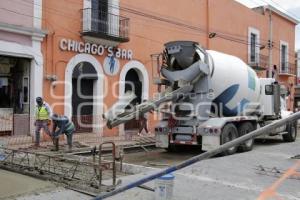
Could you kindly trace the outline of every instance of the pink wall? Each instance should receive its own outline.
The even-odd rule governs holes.
[[[260,31],[260,43],[267,47],[261,50],[260,49],[260,54],[268,56],[269,55],[267,46],[269,37],[269,14],[268,12],[264,15],[248,8],[243,5],[231,0],[219,0],[217,1],[209,0],[210,4],[209,14],[210,32],[219,32],[228,36],[239,39],[246,44],[241,44],[241,42],[235,42],[225,39],[217,37],[209,40],[209,48],[231,54],[239,57],[248,63],[248,28],[252,27]],[[272,58],[273,65],[277,65],[278,71],[280,67],[280,40],[287,42],[289,45],[289,63],[295,63],[295,24],[280,16],[273,12],[272,18],[273,20],[273,38],[274,46],[272,56],[273,54],[273,60]],[[294,98],[293,99],[294,93],[295,77],[290,75],[279,75],[279,82],[289,88],[292,94],[288,101],[288,107],[292,110]],[[262,77],[266,77],[266,71],[257,71],[258,75]]]
[[[183,23],[197,28],[197,31],[156,20],[152,20],[144,17],[121,11],[121,15],[124,15],[130,18],[130,42],[123,45],[126,46],[133,46],[137,48],[137,52],[144,56],[149,50],[153,53],[159,49],[165,42],[175,40],[193,40],[198,41],[201,45],[210,49],[216,50],[235,55],[241,58],[248,63],[248,28],[252,27],[260,31],[260,41],[262,45],[266,45],[269,38],[269,14],[263,15],[233,0],[214,0],[192,1],[192,3],[187,3],[184,1],[167,0],[162,3],[158,0],[147,1],[121,0],[121,6],[130,7],[145,13],[153,13],[159,17],[166,17],[174,21]],[[280,39],[289,43],[289,54],[294,55],[295,37],[295,25],[287,20],[273,13],[273,37],[275,46],[273,50],[273,63],[279,66],[279,57]],[[217,32],[241,40],[243,44],[240,42],[235,42],[218,37],[211,39],[207,37],[208,30],[211,32]],[[268,56],[268,48],[260,50],[260,54]],[[289,62],[294,61],[291,55]],[[209,13],[207,13],[207,7],[209,7]]]
[[[248,45],[225,40],[217,37],[212,39],[208,39],[208,27],[210,32],[219,32],[239,38],[248,44],[248,27],[250,26],[260,30],[261,39],[268,40],[268,17],[260,14],[232,0],[191,0],[187,1],[179,0],[154,0],[148,1],[126,0],[120,0],[120,6],[133,9],[143,14],[148,14],[147,17],[142,16],[120,9],[120,15],[130,18],[130,25],[129,42],[121,44],[117,47],[132,50],[134,55],[133,59],[141,62],[146,68],[148,72],[150,82],[149,94],[150,99],[156,91],[157,87],[153,85],[152,77],[153,72],[150,55],[162,52],[164,43],[175,40],[190,40],[199,42],[203,46],[212,49],[235,55],[248,62]],[[59,48],[59,42],[61,38],[66,38],[81,41],[82,16],[81,11],[83,7],[83,0],[78,0],[78,3],[63,0],[45,0],[43,5],[48,11],[43,12],[43,28],[49,30],[49,33],[43,42],[43,49],[45,74],[54,74],[58,76],[58,80],[63,81],[65,77],[65,73],[66,65],[72,57],[78,54],[73,52],[62,52]],[[279,44],[278,37],[290,43],[290,50],[294,45],[294,32],[295,26],[285,20],[274,17],[274,33],[275,43]],[[44,96],[48,103],[62,103],[62,106],[56,108],[55,112],[60,113],[64,113],[63,99],[59,100],[52,98],[49,91],[51,87],[50,82],[48,81],[43,84],[44,90]],[[104,104],[110,107],[117,99],[110,91],[104,99]],[[112,76],[107,76],[108,90],[112,90],[111,86],[120,79],[119,74]],[[64,88],[62,84],[55,87],[55,95],[64,96]],[[101,56],[93,56],[102,64],[106,55]],[[112,135],[118,133],[114,130],[104,130],[105,134]],[[274,51],[274,59],[279,65],[279,56]],[[124,60],[119,60],[121,69],[128,61]],[[265,49],[260,52],[266,56],[269,52]],[[173,23],[168,23],[163,20],[157,18],[165,18]],[[156,19],[152,19],[149,15],[153,15]],[[183,26],[195,27],[191,29]],[[283,27],[287,31],[280,31]],[[175,23],[185,24],[180,26]],[[208,1],[209,3],[209,13],[208,10]],[[152,118],[149,122],[153,122]]]
[[[32,44],[32,40],[30,36],[22,35],[14,33],[7,32],[3,31],[0,31],[0,40],[11,42],[13,42],[24,45],[31,46]]]
[[[210,48],[214,49],[238,56],[248,63],[248,27],[252,27],[260,31],[260,42],[262,45],[266,45],[269,38],[269,16],[267,12],[264,16],[238,3],[231,0],[221,0],[219,1],[210,1],[210,28],[211,32],[218,32],[227,33],[235,38],[239,38],[245,42],[245,44],[234,42],[224,39],[218,37],[210,40]],[[274,43],[273,54],[273,64],[279,66],[280,44],[280,40],[283,40],[289,43],[289,53],[294,56],[295,42],[295,25],[274,13],[273,14],[273,39]],[[259,54],[268,55],[268,48],[263,48]],[[292,56],[290,56],[289,62],[295,63]]]
[[[33,0],[25,0],[27,1],[19,0],[0,0],[0,7],[5,9],[0,9],[0,22],[9,24],[18,25],[26,27],[33,27]]]
[[[200,30],[194,30],[159,20],[155,20],[145,17],[126,12],[122,12],[120,14],[130,18],[130,42],[122,44],[122,46],[127,46],[133,48],[137,58],[145,60],[150,60],[150,54],[159,53],[162,49],[164,43],[174,40],[192,40],[200,42],[204,46],[207,38],[206,27],[206,2],[204,1],[193,0],[191,4],[185,1],[181,1],[167,0],[163,1],[157,0],[146,1],[124,0],[120,0],[121,7],[131,7],[136,10],[138,10],[142,13],[149,13],[155,16],[163,18],[167,18],[171,21],[185,24],[189,26],[197,27]]]
[[[130,7],[146,13],[152,12],[159,17],[164,17],[198,28],[194,30],[162,22],[158,20],[153,20],[125,12],[120,13],[130,18],[131,29],[130,42],[123,45],[133,47],[140,60],[148,60],[147,56],[152,53],[155,53],[162,49],[164,43],[173,40],[193,40],[198,42],[204,47],[234,55],[242,59],[248,64],[248,32],[249,26],[260,31],[260,44],[267,46],[263,49],[259,53],[268,57],[269,53],[267,47],[269,36],[269,13],[261,14],[233,0],[205,0],[199,1],[193,0],[192,2],[168,0],[163,2],[157,0],[147,1],[121,0],[121,6]],[[280,40],[286,41],[289,45],[289,63],[295,63],[294,55],[295,43],[295,24],[280,16],[273,12],[273,39],[274,43],[272,63],[279,69],[280,65]],[[289,86],[295,82],[294,76],[280,75],[279,82],[283,83],[291,89],[292,95],[294,90]],[[217,32],[228,39],[217,37],[208,40],[208,32]],[[266,77],[266,71],[257,71],[258,75],[262,77]],[[289,106],[293,105],[293,97],[289,102]],[[238,42],[232,41],[232,38],[240,41]]]

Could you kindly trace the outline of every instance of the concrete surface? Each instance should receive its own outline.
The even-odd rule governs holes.
[[[13,199],[21,195],[37,194],[38,192],[42,192],[47,190],[49,191],[53,190],[54,187],[55,189],[55,185],[49,182],[43,181],[29,177],[14,173],[2,170],[0,170],[0,199]]]
[[[296,162],[300,162],[300,160],[294,160],[289,158],[300,153],[300,138],[294,143],[284,143],[280,140],[271,140],[257,143],[253,151],[245,153],[241,153],[230,156],[222,157],[217,157],[200,162],[179,171],[175,173],[176,178],[175,183],[173,200],[197,200],[201,199],[216,200],[248,200],[257,199],[261,193],[271,186],[279,177],[273,176],[259,175],[255,169],[259,165],[270,168],[276,167],[284,172],[293,166]],[[63,189],[48,192],[39,194],[39,198],[35,195],[28,195],[19,199],[25,200],[34,199],[70,199],[75,200],[79,198],[84,200],[92,198],[75,192]],[[300,199],[300,179],[286,179],[276,191],[281,198],[287,200],[295,200]],[[112,200],[122,200],[126,199],[135,200],[150,200],[154,199],[154,193],[140,188],[135,188],[107,199]],[[122,177],[122,185],[151,173],[158,169],[147,167],[128,165],[125,170],[139,172],[139,174]],[[138,163],[142,163],[150,158],[156,162],[172,164],[180,162],[180,159],[169,161],[165,158],[169,156],[159,157],[160,153],[155,152],[155,160],[152,159],[151,153],[141,154],[144,160],[137,157]],[[145,184],[150,187],[154,187],[154,181]],[[178,156],[179,158],[184,159],[193,155],[193,153],[188,156]],[[171,158],[176,158],[177,156],[172,154]]]
[[[35,195],[29,195],[17,198],[16,200],[87,200],[91,199],[91,197],[69,190],[62,188],[57,188],[57,189],[50,191],[42,193]]]

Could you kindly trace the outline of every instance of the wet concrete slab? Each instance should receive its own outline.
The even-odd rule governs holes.
[[[18,196],[29,195],[34,195],[48,190],[52,190],[56,186],[52,183],[47,181],[44,181],[33,178],[19,174],[3,170],[0,170],[0,178],[1,182],[0,191],[0,199],[14,199],[18,197]]]

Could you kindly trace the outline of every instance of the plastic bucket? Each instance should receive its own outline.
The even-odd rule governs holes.
[[[173,191],[174,183],[175,176],[172,174],[167,174],[155,180],[155,200],[171,200],[173,195]]]

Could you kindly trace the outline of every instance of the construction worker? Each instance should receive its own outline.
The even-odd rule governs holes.
[[[68,117],[64,116],[61,116],[57,114],[53,114],[52,118],[53,126],[52,137],[53,135],[54,145],[55,146],[54,150],[57,151],[59,150],[59,137],[61,134],[65,134],[67,138],[67,141],[68,147],[67,151],[72,151],[72,140],[73,134],[75,130],[75,127],[72,121],[69,120]],[[58,130],[55,129],[59,128],[58,129]]]
[[[43,129],[47,135],[48,134],[51,138],[49,127],[48,127],[50,124],[50,119],[52,112],[52,111],[48,103],[45,102],[42,98],[43,97],[37,97],[36,100],[37,106],[36,104],[35,119],[36,117],[35,126],[36,126],[35,133],[35,147],[39,147],[40,145],[40,133],[41,129]]]
[[[140,114],[139,116],[138,123],[139,127],[138,130],[138,134],[136,135],[141,136],[142,136],[142,133],[143,129],[144,129],[147,135],[151,132],[148,131],[147,122],[147,114]],[[144,103],[148,100],[143,100],[143,104]],[[152,109],[151,111],[148,112],[153,113]]]

